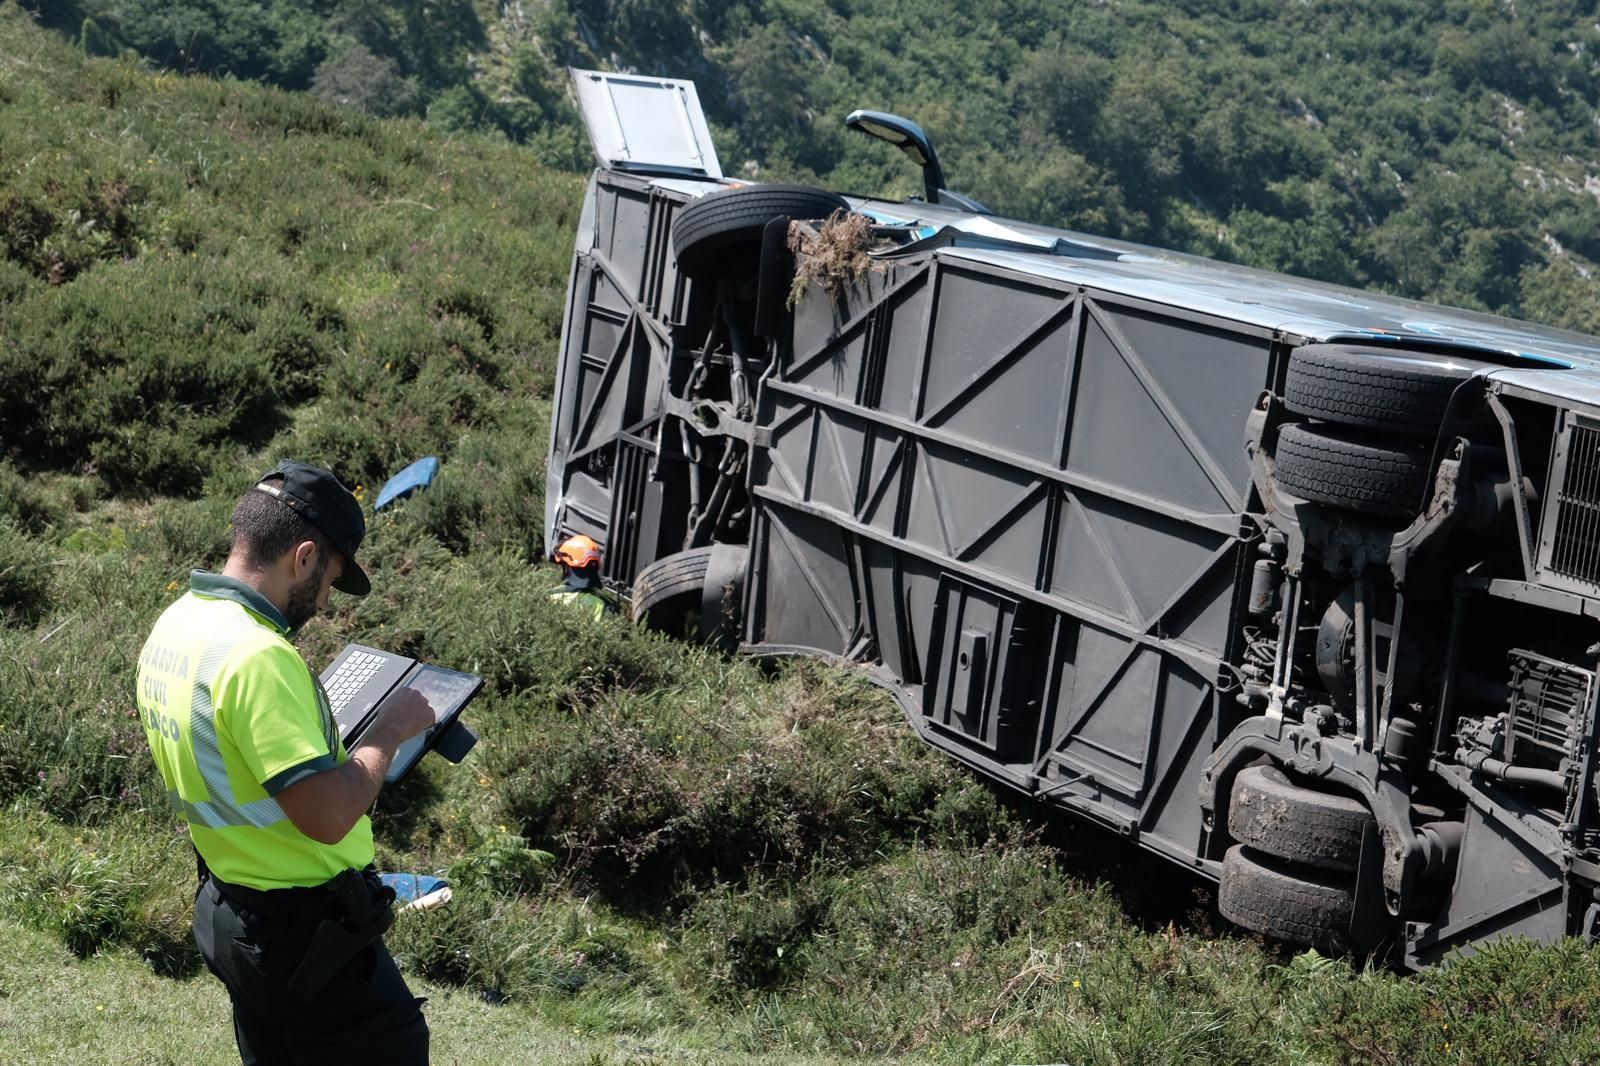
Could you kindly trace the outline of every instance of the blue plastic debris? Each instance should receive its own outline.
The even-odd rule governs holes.
[[[396,903],[402,909],[427,909],[449,901],[451,897],[451,886],[447,880],[435,876],[413,873],[382,873],[381,881],[394,890]]]
[[[412,463],[385,483],[374,502],[374,510],[380,510],[395,500],[405,497],[420,488],[427,487],[436,476],[439,466],[438,457],[429,456]]]
[[[448,884],[445,879],[430,875],[414,873],[382,873],[381,878],[382,882],[395,890],[397,902],[408,903]]]

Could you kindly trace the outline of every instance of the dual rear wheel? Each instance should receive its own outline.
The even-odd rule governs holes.
[[[1482,361],[1371,345],[1313,344],[1292,351],[1282,391],[1283,407],[1303,420],[1281,424],[1274,452],[1274,480],[1285,493],[1303,500],[1388,523],[1414,520],[1427,503],[1434,447],[1458,387],[1490,364]],[[1226,827],[1235,844],[1225,853],[1218,899],[1220,913],[1239,926],[1282,940],[1322,947],[1370,947],[1379,938],[1357,918],[1357,874],[1363,843],[1375,820],[1362,800],[1295,780],[1275,766],[1251,766],[1238,773],[1230,797]]]
[[[1284,407],[1309,420],[1281,427],[1275,457],[1277,482],[1291,495],[1332,507],[1388,518],[1409,518],[1421,511],[1428,489],[1432,448],[1456,387],[1489,364],[1478,360],[1369,346],[1307,345],[1292,352],[1283,390]]]
[[[773,322],[787,292],[793,265],[787,262],[787,221],[825,219],[851,207],[839,194],[805,185],[772,183],[727,188],[708,193],[683,207],[672,224],[672,254],[680,273],[717,295],[716,325],[704,345],[696,370],[717,383],[703,394],[688,388],[681,400],[740,398],[740,392],[727,377],[726,363],[765,358],[764,349],[732,347],[733,358],[722,358],[720,370],[714,366],[712,345],[731,342],[718,335],[752,325],[758,337],[773,337]],[[709,538],[720,542],[681,550],[651,561],[633,577],[630,609],[635,623],[677,636],[706,640],[731,650],[739,640],[738,612],[747,548],[714,522]],[[720,479],[711,493],[727,511],[744,499],[739,466],[707,460],[700,468],[705,477]],[[710,455],[738,458],[738,438],[729,435]],[[754,308],[747,306],[750,294],[735,284],[757,280]],[[717,425],[690,426],[692,432],[719,436]],[[739,370],[748,402],[752,384]]]
[[[1276,939],[1327,948],[1358,946],[1370,938],[1366,930],[1354,929],[1356,908],[1356,875],[1364,836],[1374,819],[1363,802],[1352,796],[1314,789],[1296,782],[1274,765],[1246,767],[1235,779],[1228,811],[1228,831],[1237,843],[1225,854],[1218,898],[1219,911],[1232,923]]]

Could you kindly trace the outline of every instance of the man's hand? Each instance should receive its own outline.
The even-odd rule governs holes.
[[[297,830],[320,843],[334,845],[343,839],[376,798],[398,747],[435,724],[435,710],[426,698],[414,689],[404,688],[392,693],[378,708],[377,716],[345,763],[297,782],[275,797]]]
[[[380,704],[377,717],[363,734],[361,747],[392,738],[392,747],[396,747],[435,724],[436,712],[425,696],[417,690],[408,687],[396,690]]]

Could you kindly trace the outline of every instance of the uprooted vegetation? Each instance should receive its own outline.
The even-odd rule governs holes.
[[[881,243],[873,238],[871,220],[864,215],[840,209],[836,211],[818,227],[797,220],[790,223],[786,245],[795,258],[795,272],[788,297],[788,307],[792,309],[812,284],[819,284],[835,301],[871,271],[881,271],[883,267],[872,260],[870,252]]]

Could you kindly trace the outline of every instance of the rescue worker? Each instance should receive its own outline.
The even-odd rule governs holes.
[[[370,808],[399,745],[434,723],[427,698],[407,688],[388,701],[352,751],[345,751],[319,679],[290,642],[298,628],[326,606],[332,589],[365,596],[371,584],[354,557],[366,531],[361,505],[330,471],[284,460],[241,497],[233,510],[230,552],[221,573],[193,570],[188,591],[161,615],[141,653],[136,691],[146,736],[173,805],[186,819],[202,872],[192,928],[200,953],[230,994],[236,1043],[243,1063],[427,1063],[429,1036],[425,1018],[380,938],[392,919],[392,893],[376,878]]]
[[[554,551],[553,558],[562,568],[564,581],[551,594],[552,600],[589,612],[596,619],[608,613],[618,613],[619,601],[602,585],[599,575],[601,552],[599,544],[587,536],[579,534],[568,538]]]

